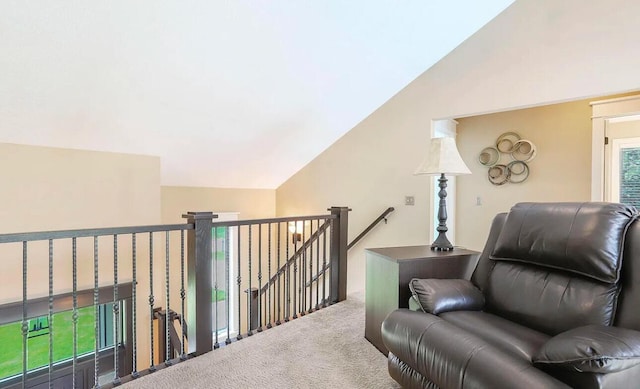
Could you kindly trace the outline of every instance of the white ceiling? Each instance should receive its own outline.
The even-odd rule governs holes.
[[[113,0],[6,1],[0,2],[0,141],[5,142],[161,156],[162,185],[259,188],[275,188],[514,1],[510,0],[376,0],[372,1],[230,0],[201,1]]]

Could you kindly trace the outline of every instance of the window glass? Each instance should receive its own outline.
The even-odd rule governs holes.
[[[216,227],[212,232],[214,241],[212,246],[214,262],[213,263],[213,274],[214,288],[212,292],[213,313],[218,331],[226,330],[227,324],[227,320],[226,303],[227,295],[226,291],[229,285],[226,275],[227,272],[225,259],[228,255],[230,240],[230,233],[231,229],[227,227]],[[217,285],[217,291],[215,287]]]
[[[53,314],[51,323],[48,316],[41,316],[27,320],[28,327],[27,340],[27,365],[29,371],[49,365],[49,349],[50,333],[53,328],[53,359],[55,363],[73,358],[73,310]],[[22,337],[22,321],[0,325],[0,344],[2,348],[0,355],[0,380],[22,374],[23,368]],[[93,306],[78,308],[77,333],[77,356],[92,353],[95,347],[95,330],[94,325],[95,311]],[[104,348],[113,346],[113,335],[107,335],[107,328],[113,328],[113,315],[108,313],[112,312],[113,304],[100,305],[99,321],[101,338],[100,347]]]
[[[640,148],[622,148],[620,151],[620,202],[626,204],[633,205],[640,208]]]

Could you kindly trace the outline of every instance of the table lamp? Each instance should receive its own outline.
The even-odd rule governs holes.
[[[472,174],[461,157],[457,149],[453,138],[445,137],[440,138],[431,138],[428,155],[413,175],[439,175],[439,185],[440,191],[438,192],[439,200],[438,218],[439,222],[437,229],[438,235],[436,239],[431,246],[431,250],[446,251],[453,250],[453,246],[447,238],[445,233],[449,230],[446,225],[447,216],[446,203],[446,195],[447,179],[444,175],[457,175]]]

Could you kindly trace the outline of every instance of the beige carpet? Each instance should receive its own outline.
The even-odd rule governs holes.
[[[295,388],[383,389],[400,387],[388,375],[386,358],[364,338],[364,293],[349,295],[348,300],[329,307],[198,357],[125,384],[124,388],[172,389],[177,388]]]

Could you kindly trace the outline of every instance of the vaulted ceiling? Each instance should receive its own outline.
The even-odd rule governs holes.
[[[153,155],[161,157],[162,185],[259,188],[275,188],[513,2],[512,0],[393,1],[203,0],[20,1],[0,1],[0,142]]]

